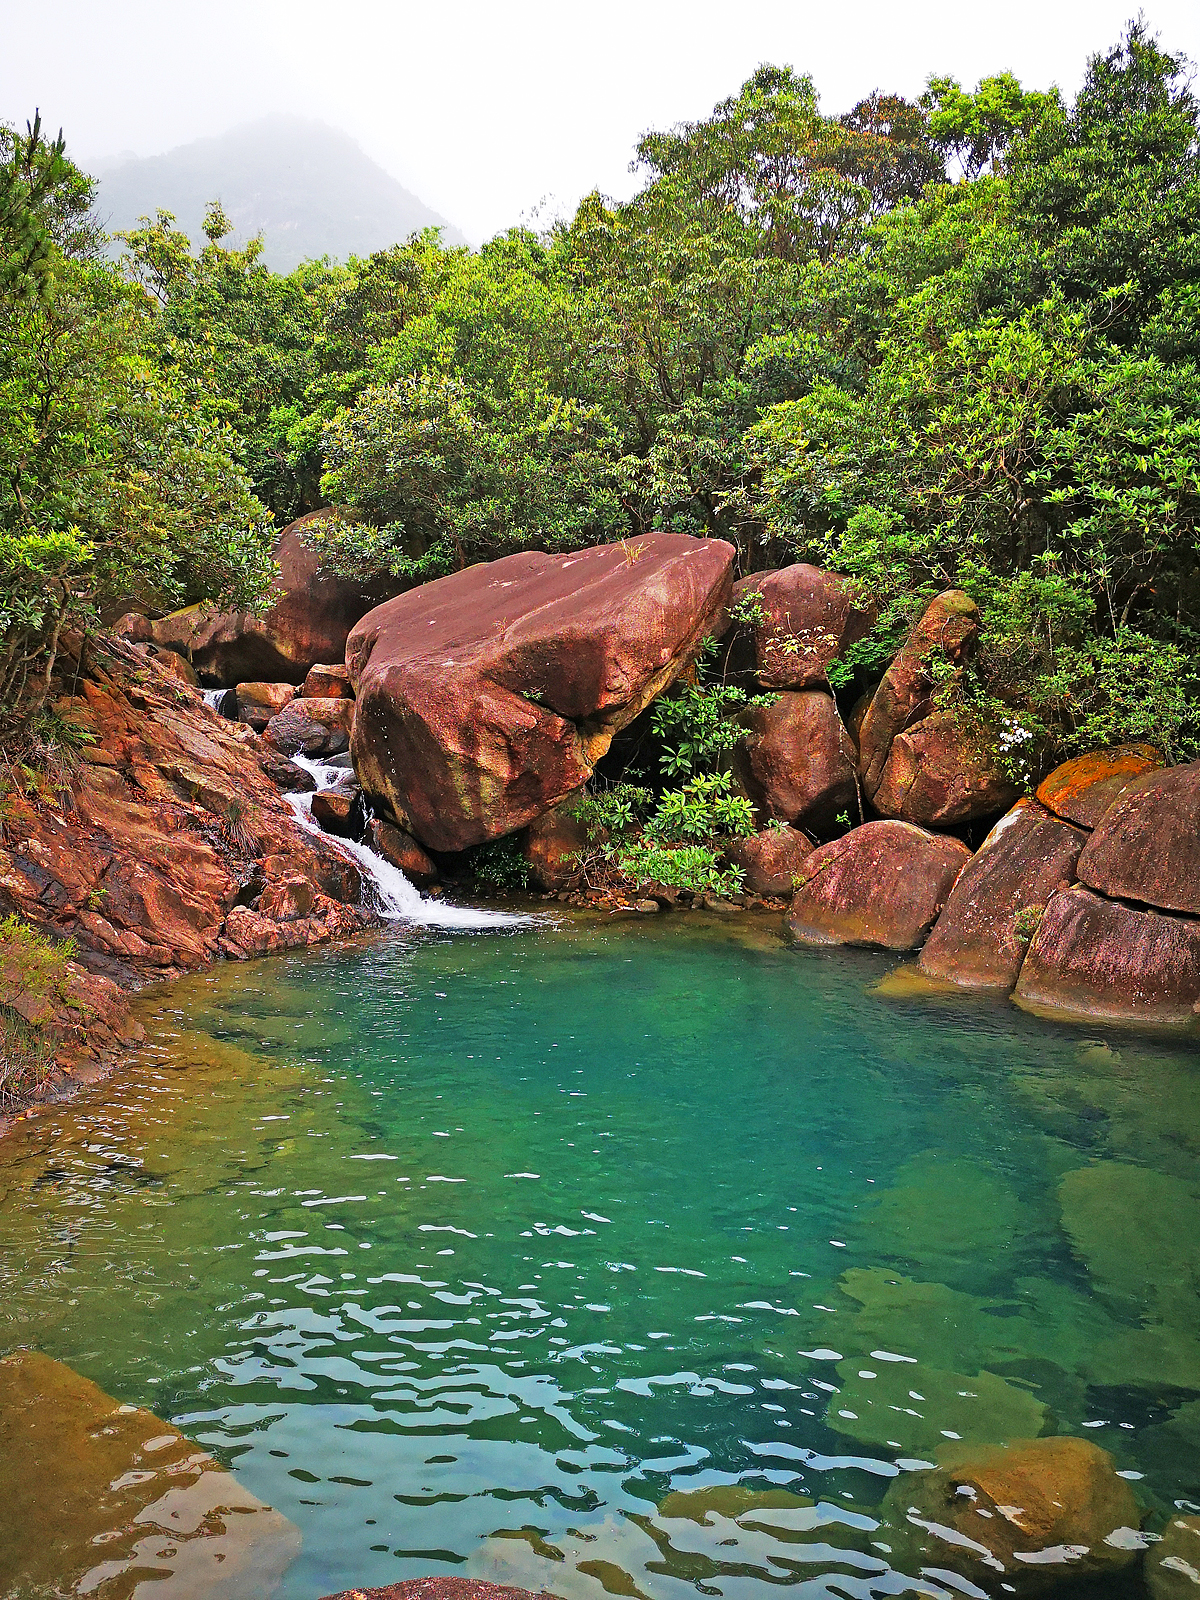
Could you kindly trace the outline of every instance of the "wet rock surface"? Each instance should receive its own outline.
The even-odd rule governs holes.
[[[723,632],[731,589],[732,547],[721,541],[655,534],[562,556],[529,552],[467,569],[400,596],[369,613],[350,633],[345,656],[357,697],[352,746],[357,771],[369,797],[426,847],[452,853],[523,828],[585,782],[613,739],[692,659],[703,638]]]
[[[840,944],[875,946],[898,951],[917,949],[942,909],[957,878],[972,853],[954,838],[935,835],[900,821],[870,822],[813,851],[802,863],[797,874],[799,881],[784,927],[794,943],[819,945]]]
[[[440,1575],[431,1577],[406,1580],[379,1588],[345,1590],[324,1600],[542,1600],[531,1591],[486,1581]]]
[[[438,869],[432,860],[411,835],[383,820],[375,819],[369,824],[368,837],[371,847],[388,862],[402,872],[419,889],[435,883],[439,876]]]
[[[1078,884],[1053,896],[1040,920],[1013,994],[1021,1005],[1041,1013],[1179,1026],[1191,1023],[1200,988],[1200,921],[1135,908],[1103,897]]]
[[[999,822],[964,868],[918,959],[918,966],[926,976],[972,988],[1010,990],[1016,982],[1040,913],[1054,893],[1070,884],[1086,836],[1083,831],[1059,820],[1036,802],[1024,799]]]
[[[268,721],[263,732],[264,740],[286,756],[301,754],[311,757],[339,754],[348,751],[354,704],[349,699],[328,697],[297,698],[293,699]]]
[[[522,843],[522,853],[529,867],[532,885],[544,891],[557,891],[574,886],[580,879],[580,857],[586,855],[590,847],[588,828],[585,821],[575,815],[581,796],[569,798],[530,824]]]

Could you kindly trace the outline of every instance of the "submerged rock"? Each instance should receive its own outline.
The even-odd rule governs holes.
[[[820,690],[782,692],[772,705],[748,710],[742,719],[747,731],[733,752],[733,769],[738,781],[764,818],[824,830],[833,827],[838,814],[857,812],[857,792],[853,744],[843,726],[832,695]]]
[[[1109,1454],[1079,1437],[1016,1439],[1007,1445],[946,1447],[939,1451],[940,1464],[932,1471],[903,1475],[891,1485],[883,1501],[883,1518],[902,1533],[909,1565],[950,1569],[994,1595],[1041,1593],[1066,1581],[1097,1580],[1125,1569],[1140,1551],[1140,1509],[1127,1482],[1118,1477]]]
[[[283,528],[274,553],[280,570],[271,587],[275,602],[264,612],[221,612],[210,602],[202,602],[158,620],[152,626],[154,642],[187,657],[198,672],[223,685],[234,685],[245,680],[277,678],[299,684],[315,664],[342,660],[349,630],[368,610],[396,592],[399,584],[385,576],[369,583],[319,573],[319,553],[306,541],[332,513],[318,510]]]
[[[522,1588],[448,1575],[404,1580],[378,1588],[345,1590],[336,1595],[326,1596],[323,1600],[544,1600],[544,1596]]]
[[[829,1398],[824,1420],[830,1430],[878,1450],[897,1449],[907,1457],[927,1458],[952,1436],[973,1445],[1001,1444],[1010,1438],[1039,1433],[1048,1418],[1047,1407],[1026,1389],[985,1370],[967,1374],[923,1363],[867,1363],[859,1356],[837,1364],[839,1392]]]
[[[1021,1005],[1040,1014],[1136,1021],[1158,1025],[1182,1025],[1193,1021],[1193,1009],[1200,996],[1200,921],[1135,909],[1077,886],[1053,895],[1040,920],[1013,994]]]
[[[767,689],[800,689],[827,686],[828,664],[870,631],[876,616],[873,608],[855,602],[851,580],[801,562],[779,570],[749,576],[734,585],[734,602],[756,603],[762,619],[745,626],[753,645],[756,680]]]
[[[271,1509],[168,1423],[136,1406],[122,1405],[68,1367],[37,1352],[22,1350],[0,1361],[0,1588],[5,1594],[128,1593],[162,1587],[163,1594],[214,1596],[240,1600],[271,1595],[300,1548],[300,1531],[280,1513]]]
[[[713,1516],[733,1520],[755,1511],[766,1510],[793,1510],[813,1505],[812,1499],[781,1489],[768,1489],[740,1483],[710,1485],[690,1490],[672,1490],[657,1506],[657,1516],[668,1520],[685,1519],[708,1527]]]
[[[819,945],[842,944],[877,946],[894,950],[917,949],[945,903],[958,875],[970,857],[970,851],[957,839],[932,834],[901,821],[871,822],[812,852],[799,867],[796,892],[784,926],[794,942]]]
[[[949,589],[933,600],[881,680],[859,727],[860,771],[865,792],[872,800],[882,780],[887,759],[896,736],[927,717],[933,709],[934,660],[958,667],[969,661],[976,647],[979,623],[979,609],[965,593]]]
[[[366,615],[348,637],[346,658],[357,695],[352,745],[356,769],[369,797],[430,849],[453,852],[517,831],[583,785],[615,736],[692,661],[704,637],[722,633],[731,589],[732,547],[723,542],[662,533],[564,555],[527,552],[466,569],[395,598]]]
[[[947,827],[998,813],[1011,805],[1019,792],[1000,760],[996,742],[985,732],[968,726],[952,713],[935,713],[894,735],[871,800],[878,813],[930,827]]]
[[[1152,1600],[1196,1600],[1200,1593],[1200,1516],[1173,1516],[1168,1522],[1159,1543],[1151,1547],[1146,1557],[1145,1576]]]
[[[1150,744],[1130,744],[1089,753],[1066,762],[1054,769],[1038,786],[1035,797],[1047,809],[1062,819],[1090,829],[1096,827],[1107,810],[1126,790],[1135,777],[1163,766],[1162,754]]]
[[[1133,778],[1103,815],[1079,859],[1078,876],[1081,882],[1105,895],[1139,902],[1156,908],[1200,916],[1200,761]]]
[[[745,886],[753,894],[767,896],[791,896],[795,878],[814,847],[804,833],[791,826],[766,828],[750,837],[726,840],[722,846],[722,853],[729,864],[742,868],[745,875]]]
[[[1070,884],[1086,834],[1024,798],[993,829],[961,873],[919,957],[918,966],[927,977],[971,988],[1013,988],[1038,921],[1052,894]]]

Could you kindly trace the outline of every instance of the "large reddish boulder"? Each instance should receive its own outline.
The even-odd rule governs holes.
[[[236,698],[237,720],[243,722],[258,732],[262,732],[270,720],[296,697],[296,688],[287,682],[247,681],[238,684],[235,691]]]
[[[320,574],[320,550],[310,542],[330,512],[319,510],[283,528],[274,553],[280,570],[271,587],[273,602],[265,612],[223,612],[210,602],[201,602],[152,623],[154,642],[184,655],[202,676],[228,687],[249,679],[283,679],[299,685],[314,664],[342,660],[349,630],[367,611],[398,590],[398,582],[387,576],[368,582]]]
[[[1054,895],[1043,914],[1013,994],[1026,1009],[1058,1015],[1136,1021],[1160,1025],[1190,1024],[1200,993],[1200,921],[1140,910],[1106,899],[1079,885]]]
[[[851,580],[801,562],[789,567],[748,577],[734,585],[734,602],[757,613],[757,619],[741,625],[751,640],[757,681],[770,689],[798,689],[827,686],[827,670],[831,662],[870,631],[875,619],[875,609],[855,601]]]
[[[1079,880],[1107,896],[1139,902],[1162,909],[1200,915],[1200,761],[1134,778],[1103,815],[1079,859]]]
[[[890,820],[868,823],[813,851],[800,865],[795,896],[784,926],[794,943],[822,945],[841,944],[879,946],[894,950],[917,949],[946,902],[956,879],[971,856],[966,846],[954,838],[934,835],[906,823]]]
[[[545,891],[565,890],[579,881],[580,869],[579,857],[590,851],[589,831],[585,821],[576,815],[582,796],[573,796],[533,821],[526,831],[522,843],[522,852],[530,870],[530,879],[534,886]]]
[[[764,818],[813,827],[819,831],[832,826],[840,812],[857,812],[857,792],[853,744],[842,723],[832,696],[820,690],[782,692],[772,705],[747,711],[742,719],[747,731],[732,755],[736,779]]]
[[[746,889],[757,895],[774,896],[790,896],[805,859],[812,853],[813,845],[803,832],[791,826],[767,828],[749,837],[726,840],[721,849],[728,864],[743,869]]]
[[[723,633],[731,591],[732,546],[663,532],[562,556],[530,551],[467,569],[392,599],[365,616],[350,634],[345,655],[357,696],[352,745],[355,767],[367,795],[430,849],[453,852],[516,831],[582,786],[617,734],[692,661],[704,637]]]
[[[1026,797],[994,827],[983,844],[963,869],[919,957],[918,966],[928,977],[972,988],[1011,989],[1015,983],[1038,917],[1053,893],[1073,882],[1075,865],[1086,837],[1082,831],[1060,820]]]
[[[1163,759],[1157,748],[1148,744],[1131,744],[1103,750],[1094,751],[1063,763],[1052,771],[1037,788],[1036,797],[1045,808],[1065,820],[1089,828],[1095,828],[1105,813],[1138,776],[1163,767]]]
[[[952,713],[934,713],[894,736],[871,803],[882,816],[899,818],[926,827],[950,827],[976,818],[991,816],[1012,805],[1019,791],[1000,761],[995,742],[984,731],[971,728]]]
[[[964,592],[949,589],[934,599],[912,631],[878,686],[859,729],[860,770],[865,791],[872,800],[880,784],[892,743],[897,735],[929,716],[935,683],[934,661],[945,661],[957,669],[966,663],[976,650],[979,623],[979,609]]]
[[[524,1589],[449,1575],[437,1575],[430,1577],[404,1580],[379,1588],[345,1590],[334,1596],[327,1596],[324,1600],[545,1600],[545,1596]]]
[[[318,664],[309,669],[300,692],[299,698],[325,698],[344,699],[353,697],[348,670],[342,662],[331,664]]]

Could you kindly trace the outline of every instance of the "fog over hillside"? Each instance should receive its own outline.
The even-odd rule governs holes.
[[[265,241],[264,259],[273,269],[286,272],[303,260],[328,255],[341,260],[392,245],[424,227],[441,227],[444,243],[465,243],[460,232],[366,156],[351,137],[316,120],[278,114],[149,158],[131,158],[98,165],[98,213],[111,231],[133,227],[139,216],[161,209],[174,213],[180,226],[196,241],[208,201],[219,198],[241,244],[261,231]]]

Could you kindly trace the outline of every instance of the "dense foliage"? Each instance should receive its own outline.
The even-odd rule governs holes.
[[[1136,23],[1113,49],[1092,59],[1074,104],[998,73],[971,89],[935,75],[918,104],[876,91],[840,118],[823,113],[812,80],[789,68],[763,67],[708,118],[644,136],[635,155],[644,185],[626,204],[594,194],[544,236],[516,228],[472,253],[423,235],[366,259],[269,273],[257,245],[227,248],[228,221],[214,205],[198,250],[161,214],[129,233],[120,274],[78,243],[81,181],[56,145],[8,134],[0,180],[0,315],[5,319],[0,513],[7,676],[42,670],[59,620],[125,595],[153,604],[221,587],[247,598],[265,578],[264,506],[279,523],[326,503],[339,509],[315,534],[338,571],[387,569],[413,583],[521,548],[567,549],[662,528],[731,540],[743,572],[808,558],[850,573],[879,606],[880,624],[832,673],[839,686],[868,684],[929,595],[950,584],[968,589],[984,611],[983,645],[972,671],[947,677],[942,699],[996,729],[1020,770],[1073,748],[1128,738],[1155,738],[1174,759],[1198,753],[1200,430],[1200,112],[1181,63]],[[709,704],[679,706],[677,751],[696,736]]]

